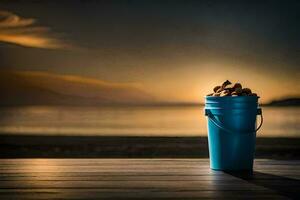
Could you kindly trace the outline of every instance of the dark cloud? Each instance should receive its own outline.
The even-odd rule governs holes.
[[[32,18],[27,18],[21,17],[14,13],[8,11],[0,10],[0,42],[10,43],[19,45],[27,47],[41,48],[50,49],[66,49],[71,48],[71,45],[62,40],[61,38],[57,37],[51,32],[49,27],[37,26],[36,23],[37,20]]]

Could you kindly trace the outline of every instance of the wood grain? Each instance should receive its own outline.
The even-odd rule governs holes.
[[[300,160],[295,160],[291,161],[287,160],[282,161],[278,160],[259,159],[255,161],[254,170],[253,174],[248,174],[214,171],[209,169],[209,159],[0,159],[0,199],[200,199],[299,199],[300,195],[297,190],[300,188]]]

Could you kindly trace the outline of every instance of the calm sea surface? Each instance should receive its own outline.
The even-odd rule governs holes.
[[[203,112],[203,107],[198,107],[194,106],[186,107],[182,106],[178,107],[171,106],[169,107],[28,107],[6,108],[0,108],[0,134],[29,134],[52,135],[100,135],[120,135],[124,136],[128,135],[151,136],[204,136],[207,134],[206,127],[206,119]],[[281,108],[273,107],[263,107],[264,120],[264,124],[258,135],[260,137],[300,137],[300,107]]]

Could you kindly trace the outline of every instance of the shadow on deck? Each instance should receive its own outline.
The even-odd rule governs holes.
[[[232,176],[239,178],[248,182],[248,183],[267,188],[275,192],[280,195],[290,198],[295,199],[299,199],[300,197],[300,180],[285,177],[256,171],[250,172],[252,173],[246,172],[237,172],[228,171],[224,172]]]

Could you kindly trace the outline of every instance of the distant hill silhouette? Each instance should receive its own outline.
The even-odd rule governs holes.
[[[154,101],[153,97],[147,94],[133,84],[112,83],[112,82],[105,81],[77,76],[61,75],[43,72],[13,71],[0,71],[0,92],[1,90],[0,106],[21,105],[92,105],[115,104],[137,104]]]
[[[294,97],[296,98],[289,98],[277,100],[272,101],[269,103],[265,105],[269,106],[300,106],[300,98]]]

